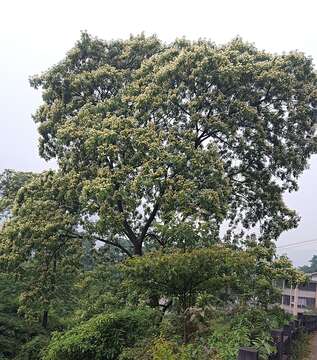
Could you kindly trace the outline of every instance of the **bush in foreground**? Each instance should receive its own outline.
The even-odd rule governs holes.
[[[50,343],[44,356],[44,360],[88,360],[92,359],[97,360],[112,360],[117,359],[124,347],[132,346],[136,341],[143,337],[151,335],[155,330],[154,326],[156,317],[156,312],[148,308],[144,309],[133,310],[125,309],[114,313],[99,315],[80,325],[64,333],[55,333]]]

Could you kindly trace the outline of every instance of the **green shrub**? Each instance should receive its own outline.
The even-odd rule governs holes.
[[[156,316],[156,312],[150,309],[143,309],[133,310],[126,309],[110,314],[105,314],[97,316],[64,333],[55,333],[45,353],[44,360],[112,360],[117,359],[123,348],[133,346],[135,342],[143,337],[150,336],[155,330]]]
[[[238,351],[240,347],[250,345],[249,336],[249,330],[245,327],[240,327],[239,329],[235,329],[225,326],[218,326],[213,332],[208,341],[208,347],[213,350],[214,353],[218,355],[215,357],[224,360],[235,360],[237,357]]]
[[[24,344],[18,354],[14,359],[15,360],[40,360],[42,359],[43,351],[47,346],[49,342],[49,337],[44,335],[40,335],[36,336],[31,340]]]
[[[214,350],[215,354],[218,354],[219,358],[223,360],[236,360],[239,348],[245,346],[256,348],[259,352],[261,360],[268,359],[268,357],[274,350],[270,333],[270,329],[281,327],[290,320],[290,316],[279,308],[275,307],[269,309],[265,309],[261,307],[254,307],[248,306],[238,308],[231,316],[225,315],[216,322],[211,325],[212,332],[208,339],[208,347]]]
[[[291,360],[296,360],[301,359],[305,360],[306,359],[310,359],[310,353],[311,349],[310,344],[313,335],[305,333],[306,332],[301,332],[299,336],[293,344],[292,347],[292,351]]]
[[[175,356],[173,347],[173,343],[166,340],[162,338],[159,338],[158,340],[154,342],[152,350],[152,356],[153,360],[176,360],[176,356]]]
[[[133,348],[126,349],[120,354],[119,360],[188,360],[207,360],[212,359],[216,360],[216,358],[212,357],[208,349],[204,348],[197,343],[193,344],[179,344],[177,341],[169,340],[161,336],[155,339],[151,339],[143,340],[143,342],[139,343]]]
[[[23,314],[19,313],[19,305],[18,296],[22,288],[22,284],[14,277],[10,274],[0,273],[0,359],[11,359],[15,358],[23,345],[25,344],[37,335],[44,333],[44,330],[40,327],[38,323],[28,322],[24,319]]]
[[[245,327],[249,329],[251,337],[255,338],[259,336],[264,331],[268,331],[268,329],[272,329],[279,328],[288,323],[291,318],[289,314],[285,313],[282,309],[278,307],[274,307],[270,309],[264,309],[260,307],[248,307],[244,308],[242,307],[233,319],[232,322],[232,326],[236,328]]]

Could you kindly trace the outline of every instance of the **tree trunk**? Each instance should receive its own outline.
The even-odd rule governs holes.
[[[48,310],[44,310],[43,312],[42,323],[42,327],[45,329],[47,329],[48,321]]]
[[[142,242],[138,242],[134,244],[134,255],[138,256],[142,256]]]

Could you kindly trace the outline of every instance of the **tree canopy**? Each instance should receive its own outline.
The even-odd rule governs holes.
[[[171,44],[164,44],[154,37],[137,36],[124,41],[106,42],[83,33],[81,38],[62,61],[45,72],[31,79],[31,86],[42,89],[44,102],[33,117],[39,126],[41,155],[46,159],[57,158],[60,170],[57,176],[74,175],[77,179],[82,226],[89,234],[122,248],[126,254],[141,254],[145,245],[166,246],[170,245],[187,246],[218,241],[220,225],[224,222],[229,223],[228,238],[239,224],[247,229],[259,226],[262,240],[269,241],[278,237],[282,231],[296,226],[298,218],[294,211],[288,209],[282,198],[282,192],[296,190],[298,177],[306,167],[310,155],[316,152],[315,121],[314,114],[317,102],[316,77],[311,60],[300,53],[275,55],[259,50],[238,38],[221,47],[207,41],[190,42],[181,39]]]
[[[305,265],[301,267],[300,266],[300,270],[306,273],[310,273],[317,272],[317,255],[313,255],[311,259],[312,260],[309,260],[310,265]]]

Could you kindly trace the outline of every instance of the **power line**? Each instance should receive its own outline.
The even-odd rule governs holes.
[[[308,245],[315,244],[313,243],[317,242],[317,239],[313,239],[311,240],[300,242],[290,244],[277,247],[277,249],[282,249],[287,248],[298,247]]]
[[[304,246],[306,245],[310,245],[316,242],[317,242],[317,238],[315,239],[313,239],[300,242],[297,242],[290,244],[279,246],[278,245],[277,249],[285,249],[294,247],[298,247],[304,245]]]

